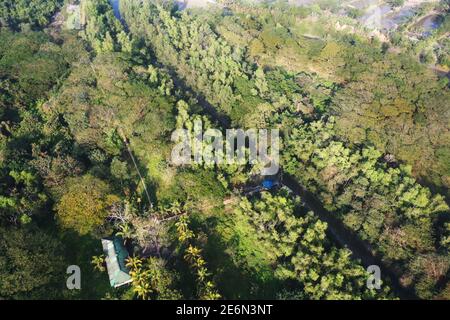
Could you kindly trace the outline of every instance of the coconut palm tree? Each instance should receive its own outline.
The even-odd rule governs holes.
[[[128,223],[124,223],[124,224],[119,225],[119,231],[115,234],[118,236],[122,237],[124,240],[124,244],[126,244],[128,239],[132,238],[134,234],[134,229]]]
[[[104,265],[105,261],[105,257],[104,255],[100,255],[98,256],[93,256],[91,262],[95,269],[101,272],[104,272],[106,269]]]

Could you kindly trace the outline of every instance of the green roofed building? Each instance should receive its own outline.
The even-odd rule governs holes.
[[[117,237],[113,237],[112,239],[101,239],[102,243],[103,251],[106,257],[105,259],[106,261],[107,269],[111,286],[115,288],[119,287],[126,284],[130,283],[132,280],[129,274],[129,270],[125,267],[125,261],[128,256],[128,252],[124,246],[121,239]]]

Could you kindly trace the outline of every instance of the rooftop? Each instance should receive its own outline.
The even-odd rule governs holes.
[[[129,283],[133,280],[130,277],[128,268],[126,268],[125,264],[125,260],[128,256],[128,252],[124,246],[121,239],[117,237],[113,237],[112,239],[101,239],[102,243],[103,251],[106,257],[105,259],[107,267],[108,274],[111,286],[116,288]]]

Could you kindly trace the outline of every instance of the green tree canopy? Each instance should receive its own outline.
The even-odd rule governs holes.
[[[56,213],[59,224],[64,228],[72,229],[83,235],[92,232],[105,223],[105,220],[108,215],[108,211],[109,207],[120,199],[112,193],[107,183],[91,175],[88,174],[81,177],[72,178],[68,179],[64,192],[56,205]]]
[[[57,240],[49,235],[45,232],[35,227],[17,228],[8,228],[0,227],[0,298],[29,299],[49,299],[58,297],[65,284],[65,272],[67,267],[64,263],[62,252],[62,244]]]

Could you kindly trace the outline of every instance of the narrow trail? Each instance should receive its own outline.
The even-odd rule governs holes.
[[[113,108],[111,106],[112,117],[113,115],[113,121],[119,135],[126,147],[129,155],[138,174],[141,183],[144,189],[149,205],[150,208],[153,208],[153,203],[151,200],[151,198],[147,188],[145,180],[140,170],[136,160],[133,154],[129,141],[122,128],[119,121],[117,121],[117,118],[113,111],[112,112]],[[98,77],[95,69],[92,63],[93,62],[89,63],[89,64],[96,78]],[[101,92],[105,97],[106,95],[105,91],[101,88],[100,87]]]
[[[140,179],[142,185],[151,209],[153,208],[153,203],[151,200],[151,198],[146,185],[145,180],[142,174],[141,173],[136,160],[134,156],[130,145],[128,139],[119,125],[117,125],[117,130],[127,148],[127,151],[131,159]]]

